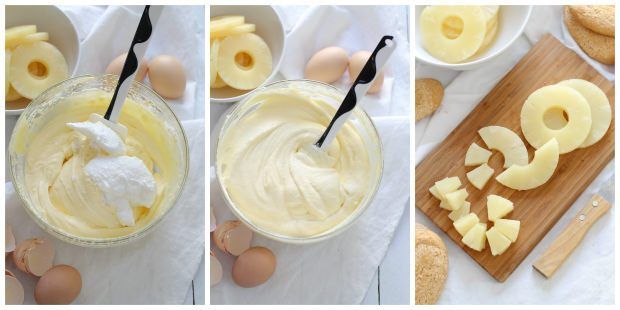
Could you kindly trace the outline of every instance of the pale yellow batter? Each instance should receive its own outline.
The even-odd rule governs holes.
[[[65,99],[49,116],[45,125],[35,132],[24,130],[19,131],[17,137],[17,147],[26,155],[25,177],[27,190],[34,205],[39,208],[42,215],[50,224],[73,235],[98,238],[124,236],[142,228],[165,211],[160,206],[168,184],[173,177],[175,160],[172,153],[168,135],[155,115],[130,100],[125,102],[119,122],[128,128],[128,134],[125,140],[127,155],[139,158],[153,175],[157,189],[155,201],[150,208],[140,207],[133,208],[135,226],[125,226],[120,223],[113,207],[107,204],[101,191],[84,172],[84,166],[100,152],[92,146],[86,137],[71,129],[66,124],[72,122],[84,122],[93,113],[103,114],[110,101],[110,94],[100,91],[93,91],[69,99]]]
[[[300,237],[317,235],[338,225],[355,211],[369,189],[370,175],[370,165],[367,147],[355,127],[347,122],[338,133],[326,154],[312,146],[322,134],[335,112],[335,108],[325,102],[309,98],[292,89],[280,89],[265,92],[255,96],[252,101],[261,103],[258,108],[229,128],[219,142],[217,158],[219,176],[233,203],[251,222],[268,231],[287,236]]]

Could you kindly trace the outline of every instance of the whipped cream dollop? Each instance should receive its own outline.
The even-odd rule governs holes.
[[[92,148],[100,152],[84,166],[84,172],[95,184],[103,194],[106,204],[114,208],[119,222],[126,226],[134,226],[135,222],[133,210],[134,207],[144,207],[149,208],[154,202],[157,192],[156,184],[153,176],[142,160],[136,157],[126,155],[126,145],[118,130],[110,127],[99,117],[92,115],[88,121],[65,124],[70,128],[83,135],[89,140]]]

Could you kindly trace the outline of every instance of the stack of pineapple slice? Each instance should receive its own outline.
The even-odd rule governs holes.
[[[66,79],[69,75],[67,62],[61,52],[55,46],[45,41],[49,40],[49,34],[45,32],[37,32],[37,25],[25,25],[6,29],[5,34],[5,95],[6,101],[14,101],[22,98],[33,99],[51,86]]]
[[[496,195],[491,195],[487,196],[488,219],[494,223],[494,226],[487,230],[487,223],[481,223],[477,215],[471,211],[471,203],[465,200],[468,196],[467,190],[463,188],[459,189],[461,182],[458,177],[448,177],[436,182],[429,190],[432,195],[441,201],[440,207],[451,211],[448,217],[453,221],[453,225],[456,230],[462,237],[462,242],[470,248],[476,251],[482,251],[485,247],[487,240],[490,245],[492,255],[495,256],[503,254],[511,244],[515,242],[519,233],[520,225],[520,221],[514,220],[502,219],[514,209],[513,203],[507,199]]]
[[[268,78],[272,71],[272,56],[269,47],[261,37],[253,33],[256,29],[255,24],[246,24],[244,16],[229,15],[210,18],[210,39],[211,43],[210,54],[210,88],[221,88],[227,86],[241,90],[250,90],[258,87]]]

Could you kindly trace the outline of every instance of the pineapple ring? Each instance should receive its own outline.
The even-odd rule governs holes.
[[[487,25],[486,16],[482,9],[478,6],[428,6],[423,11],[420,17],[420,26],[423,45],[428,52],[435,57],[443,61],[451,63],[456,63],[464,60],[474,55],[481,47],[487,31]],[[454,37],[455,33],[459,36]],[[462,27],[458,26],[462,23]],[[461,33],[458,29],[462,29]]]
[[[210,35],[212,39],[213,38],[222,38],[227,36],[240,34],[249,33],[255,32],[256,28],[255,24],[243,24],[241,25],[240,25],[225,29],[218,31],[211,31]]]
[[[526,139],[534,148],[538,149],[554,137],[558,141],[560,154],[565,154],[579,147],[587,138],[592,126],[591,109],[586,99],[577,91],[567,86],[559,85],[550,85],[541,88],[532,93],[526,100],[522,108],[520,120],[522,131]],[[557,108],[567,112],[568,118],[567,125],[560,129],[551,129],[545,122],[545,114],[549,112],[556,113]]]
[[[272,58],[270,50],[264,40],[257,35],[252,33],[246,33],[246,34],[230,36],[222,40],[219,49],[217,64],[218,73],[221,79],[228,85],[234,88],[242,90],[248,90],[257,88],[268,78],[272,71]]]
[[[33,99],[51,86],[66,79],[69,75],[67,62],[61,52],[51,44],[43,41],[39,41],[29,44],[24,44],[19,46],[13,51],[11,59],[10,70],[11,75],[10,80],[12,87],[24,97],[29,99]]]
[[[212,89],[214,85],[215,84],[217,76],[217,68],[219,49],[220,45],[220,41],[219,39],[215,39],[211,42],[210,53],[210,85]]]
[[[36,33],[37,29],[36,25],[26,25],[22,26],[18,26],[6,29],[5,32],[5,48],[13,49],[19,45],[24,37],[28,35]]]

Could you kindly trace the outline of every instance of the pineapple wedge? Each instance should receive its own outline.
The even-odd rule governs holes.
[[[497,195],[489,195],[487,197],[488,219],[494,222],[502,218],[513,210],[514,207],[512,202],[507,199]]]
[[[470,213],[465,216],[464,216],[453,223],[453,225],[457,231],[462,236],[463,236],[473,227],[477,224],[479,223],[479,219],[477,215],[474,213]]]
[[[489,242],[490,247],[492,255],[495,256],[503,254],[506,250],[511,245],[511,241],[498,230],[496,226],[486,231],[486,236]]]
[[[449,213],[448,217],[454,222],[465,216],[470,213],[471,202],[465,201],[463,205],[460,208]]]
[[[479,146],[478,144],[472,143],[468,149],[466,153],[465,162],[465,166],[475,166],[487,163],[489,159],[492,154],[492,152]]]
[[[485,163],[476,168],[468,172],[466,175],[467,178],[473,186],[480,190],[482,190],[489,180],[493,175],[494,169],[489,166]]]
[[[461,185],[461,180],[457,177],[447,177],[435,183],[435,187],[440,196],[442,200],[445,199],[445,195],[452,192],[457,190]]]
[[[499,219],[494,222],[494,227],[505,236],[512,242],[516,242],[520,229],[520,221],[516,220],[506,219]]]
[[[454,192],[445,195],[447,204],[448,204],[450,210],[456,210],[458,209],[464,204],[465,200],[469,195],[466,189],[463,188]]]
[[[485,248],[486,238],[486,227],[487,227],[486,223],[478,223],[472,227],[462,238],[462,242],[469,247],[474,250],[479,251],[483,250]]]

